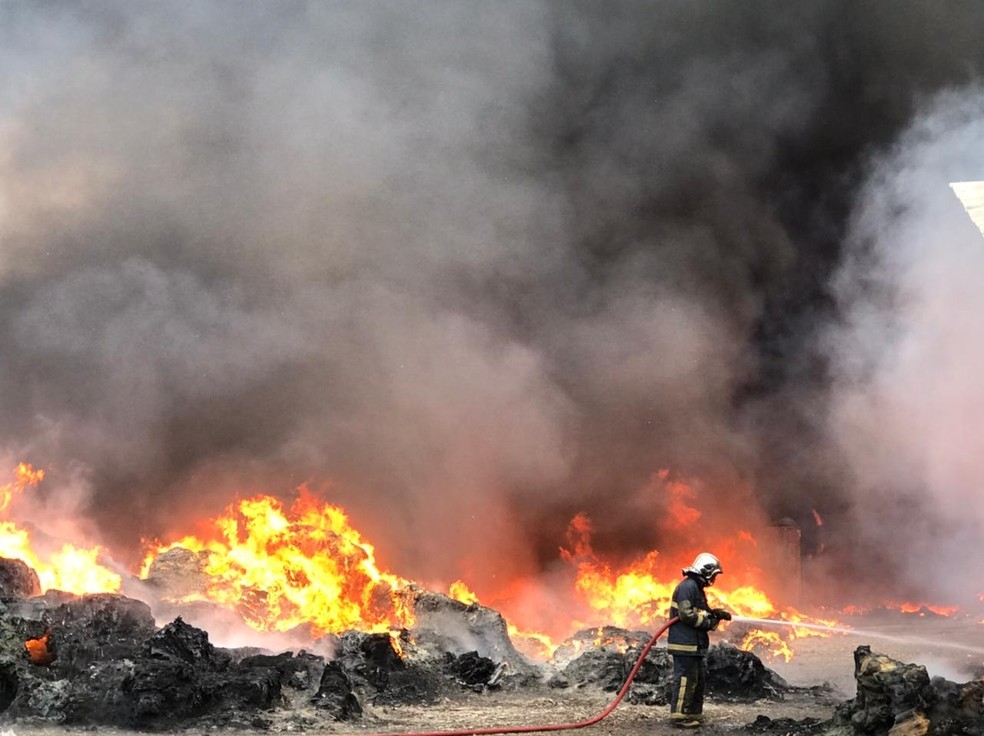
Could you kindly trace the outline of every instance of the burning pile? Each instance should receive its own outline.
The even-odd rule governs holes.
[[[265,495],[238,502],[198,536],[188,536],[150,549],[139,576],[127,577],[103,565],[100,547],[46,546],[42,555],[35,551],[33,531],[4,518],[0,532],[0,580],[9,626],[4,632],[5,662],[2,675],[12,696],[3,709],[10,718],[43,718],[133,726],[181,722],[207,714],[224,723],[298,700],[338,719],[357,717],[366,702],[427,702],[454,688],[479,689],[541,684],[545,672],[555,672],[551,685],[601,683],[589,664],[598,652],[609,652],[612,637],[622,637],[616,669],[624,681],[638,634],[612,627],[607,637],[589,645],[575,637],[559,649],[547,634],[513,629],[497,611],[483,606],[461,580],[449,587],[454,597],[431,592],[378,566],[374,549],[349,523],[344,511],[322,502],[303,487],[291,505]],[[581,515],[572,522],[569,549],[561,552],[572,569],[581,613],[644,625],[663,620],[673,582],[659,582],[662,560],[655,552],[626,570],[608,568],[590,549],[590,521]],[[307,644],[297,655],[217,648],[196,622],[230,621],[230,617],[258,633],[282,633]],[[2,510],[7,513],[25,492],[43,481],[44,472],[21,464],[12,483],[2,487]],[[668,672],[665,651],[640,682],[636,700],[663,701]],[[539,665],[517,650],[514,642],[541,645]],[[155,620],[171,621],[157,630]],[[737,606],[742,592],[732,591]]]
[[[566,650],[581,649],[581,653],[547,684],[543,673],[560,665],[536,666],[513,648],[503,618],[493,610],[433,593],[419,592],[411,602],[416,624],[412,630],[402,630],[396,639],[389,634],[353,631],[323,636],[311,650],[270,654],[251,649],[227,649],[213,646],[206,632],[178,618],[158,629],[148,604],[116,594],[76,595],[50,592],[27,599],[4,597],[0,635],[0,710],[4,719],[161,729],[208,725],[242,728],[269,728],[274,717],[300,728],[317,726],[324,721],[359,719],[365,705],[431,704],[462,692],[594,685],[609,691],[620,687],[639,654],[639,634],[610,628],[607,639],[586,648],[570,642]],[[755,656],[726,646],[713,650],[709,691],[736,698],[781,697],[782,680],[767,671]],[[632,701],[665,705],[672,668],[665,650],[653,650],[631,693]],[[608,643],[616,639],[631,646],[612,648]]]
[[[219,619],[238,622],[257,632],[289,632],[299,641],[345,631],[394,632],[414,625],[410,601],[421,586],[378,565],[374,548],[350,523],[345,513],[301,487],[290,505],[267,495],[241,500],[201,529],[201,533],[150,547],[138,577],[128,577],[102,563],[102,548],[46,544],[44,556],[37,551],[37,535],[8,519],[0,520],[0,557],[22,561],[37,574],[39,589],[77,593],[126,592],[147,601],[159,617],[185,616],[185,620],[204,623]],[[518,598],[527,603],[538,595],[537,584],[509,583],[507,593],[491,591],[491,600],[509,615],[511,636],[528,656],[545,660],[557,649],[557,641],[581,629],[602,623],[631,628],[651,628],[665,619],[673,586],[679,578],[679,564],[654,551],[616,565],[602,558],[592,549],[592,522],[586,515],[578,515],[570,523],[567,544],[559,553],[567,568],[566,590],[551,592],[550,606],[514,605]],[[790,621],[805,620],[793,607],[779,608],[754,580],[767,580],[770,574],[755,563],[763,557],[754,534],[739,530],[717,543],[729,559],[743,562],[744,569],[731,569],[713,593],[718,604],[746,617],[782,617]],[[702,517],[693,504],[695,491],[686,484],[670,479],[664,470],[654,478],[667,492],[667,524],[684,533]],[[748,629],[740,648],[790,656],[789,637],[817,635],[816,629],[794,628],[783,640],[771,632]],[[0,512],[7,516],[21,495],[43,481],[44,472],[23,464],[16,468],[14,481],[0,488]],[[459,580],[446,587],[451,596],[468,604],[482,599]],[[677,560],[696,552],[686,548]]]
[[[36,548],[32,529],[0,519],[0,594],[4,613],[0,636],[0,709],[5,717],[155,728],[205,721],[225,725],[262,727],[270,712],[288,710],[299,729],[325,718],[341,720],[359,717],[365,704],[428,703],[457,692],[509,688],[621,687],[651,630],[663,622],[679,568],[654,551],[618,566],[601,558],[591,547],[592,525],[585,515],[574,517],[562,555],[572,582],[563,609],[566,625],[580,628],[556,645],[554,632],[509,624],[497,610],[483,606],[462,580],[454,582],[445,596],[381,568],[373,548],[349,523],[345,513],[302,488],[292,505],[264,495],[239,502],[197,535],[152,547],[138,576],[127,576],[103,564],[101,548],[48,543]],[[734,621],[728,632],[741,638],[741,646],[716,645],[709,658],[709,693],[736,699],[781,698],[787,685],[748,650],[768,644],[768,652],[791,656],[790,641]],[[816,635],[825,622],[807,619],[792,608],[779,609],[761,589],[747,582],[762,571],[753,566],[728,574],[730,584],[711,590],[716,602],[750,618],[776,617],[792,624],[791,637]],[[630,703],[665,704],[671,669],[670,657],[660,648],[651,651],[629,694]],[[303,644],[260,648],[218,648],[205,632],[216,622],[232,622],[256,633],[255,641]],[[12,483],[0,487],[0,510],[8,516],[21,494],[43,481],[43,472],[21,464]],[[678,524],[693,524],[700,513],[687,504],[689,487],[672,481],[671,515]],[[717,546],[736,559],[755,560],[755,536],[741,531]],[[608,625],[585,625],[591,619]]]
[[[378,569],[373,548],[351,527],[342,509],[320,503],[302,487],[299,497],[288,510],[277,500],[266,496],[245,500],[213,524],[216,536],[207,542],[191,536],[149,552],[142,576],[156,582],[165,578],[160,567],[177,555],[196,564],[195,577],[166,581],[164,593],[169,602],[180,604],[203,600],[236,610],[250,626],[258,630],[286,631],[306,625],[314,636],[356,628],[371,631],[402,628],[412,623],[412,613],[406,601],[407,592],[413,590],[412,582]]]

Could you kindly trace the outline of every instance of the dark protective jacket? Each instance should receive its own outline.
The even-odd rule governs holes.
[[[668,617],[681,619],[669,627],[667,649],[672,655],[695,656],[706,656],[709,646],[709,637],[707,632],[715,629],[719,621],[709,610],[702,582],[696,576],[688,574],[675,588]]]

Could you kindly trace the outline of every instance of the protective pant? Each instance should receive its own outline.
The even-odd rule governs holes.
[[[687,720],[700,719],[702,714],[706,674],[706,662],[705,657],[673,655],[673,677],[670,704],[670,716],[672,720]]]

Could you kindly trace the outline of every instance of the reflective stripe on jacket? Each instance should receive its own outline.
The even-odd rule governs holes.
[[[719,621],[710,614],[707,601],[702,586],[695,577],[688,575],[675,587],[668,618],[679,617],[679,620],[669,628],[667,650],[673,655],[706,656],[709,646],[709,637],[707,632],[716,628]]]

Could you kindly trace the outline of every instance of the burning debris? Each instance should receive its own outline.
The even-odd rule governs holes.
[[[150,729],[213,726],[265,728],[288,719],[294,729],[314,728],[327,721],[373,720],[381,707],[436,704],[447,698],[502,691],[534,695],[568,689],[610,693],[621,689],[651,636],[644,629],[662,620],[678,569],[656,551],[616,569],[592,550],[590,520],[576,516],[563,556],[581,599],[567,598],[579,614],[612,620],[614,625],[583,629],[556,646],[546,635],[510,627],[501,613],[480,604],[464,584],[450,586],[455,597],[431,591],[378,567],[372,547],[349,525],[344,512],[303,490],[292,505],[261,495],[230,507],[209,537],[186,537],[148,552],[140,577],[122,577],[99,564],[98,551],[42,562],[18,546],[31,535],[11,522],[3,521],[15,559],[0,559],[0,712],[5,719]],[[725,703],[779,702],[791,691],[786,682],[749,651],[752,644],[792,656],[787,639],[753,628],[771,616],[790,626],[789,637],[829,635],[829,623],[777,608],[760,587],[730,583],[712,591],[717,603],[750,615],[727,630],[741,645],[717,644],[709,653],[707,694]],[[667,704],[673,662],[663,647],[650,649],[627,693],[629,703],[659,707]],[[210,641],[208,630],[257,632],[250,644],[291,640],[292,646],[224,648]],[[41,477],[25,465],[7,491],[10,504]],[[543,642],[545,655],[531,660],[513,644]],[[883,702],[871,714],[856,716],[864,728],[884,723]],[[777,534],[795,557],[797,536],[784,527]],[[871,696],[849,714],[868,713]],[[690,497],[684,484],[672,483],[681,499]],[[76,574],[70,593],[56,586]],[[738,541],[752,545],[752,536],[742,534]],[[772,725],[759,721],[756,728],[767,731]]]
[[[50,640],[50,629],[47,629],[41,638],[37,639],[28,639],[25,643],[29,660],[32,664],[44,666],[50,664],[54,661],[54,653],[49,646]]]
[[[270,654],[213,646],[206,632],[177,618],[158,629],[148,604],[114,593],[79,596],[52,593],[24,599],[4,597],[0,642],[0,704],[5,719],[160,729],[200,723],[257,727],[270,712],[286,709],[316,712],[335,720],[359,719],[366,705],[427,704],[467,689],[474,692],[536,682],[538,670],[512,647],[498,612],[424,592],[418,597],[419,634],[405,630],[397,635],[351,631],[312,643],[332,653],[330,657],[305,651]]]
[[[622,627],[650,628],[665,614],[679,568],[656,549],[616,566],[592,548],[592,522],[586,514],[577,514],[569,524],[567,547],[560,550],[571,588],[550,591],[555,603],[548,608],[527,607],[507,628],[503,620],[468,622],[484,609],[466,608],[479,599],[459,580],[447,588],[461,610],[452,612],[453,627],[444,620],[448,602],[431,607],[419,584],[377,565],[373,546],[351,525],[345,512],[300,486],[292,502],[262,494],[230,504],[219,517],[198,525],[201,536],[185,536],[167,543],[148,543],[138,577],[120,574],[117,564],[107,568],[99,548],[77,548],[65,543],[56,556],[48,543],[41,558],[32,549],[35,530],[1,518],[0,555],[24,561],[25,566],[7,572],[11,594],[26,597],[45,589],[78,593],[121,593],[150,603],[155,620],[171,620],[177,617],[211,630],[252,630],[307,641],[350,630],[381,632],[414,628],[420,645],[426,647],[428,630],[459,639],[456,655],[473,650],[496,661],[522,662],[512,642],[539,659],[549,658],[557,647],[546,628],[563,637],[571,631],[559,630],[553,613],[562,607],[569,621],[600,620]],[[732,529],[735,538],[726,543],[739,565],[729,569],[728,580],[713,591],[716,603],[745,616],[782,616],[790,620],[808,619],[794,609],[775,603],[765,591],[779,577],[789,584],[789,560],[799,555],[799,530],[787,524],[762,529],[761,543],[746,529]],[[672,496],[675,518],[696,519],[701,514],[689,505],[697,490],[663,470],[651,481]],[[23,494],[38,485],[44,473],[22,463],[13,482],[0,488],[0,507],[14,509],[25,502]],[[782,637],[750,631],[741,649],[757,646],[792,655]],[[780,559],[780,570],[764,571],[759,562]],[[483,639],[494,630],[494,640]]]
[[[292,729],[324,728],[325,722],[377,719],[378,707],[431,705],[468,694],[507,691],[531,695],[567,688],[612,692],[621,688],[651,635],[611,626],[581,630],[562,644],[548,663],[534,664],[513,648],[503,617],[492,609],[418,589],[413,604],[415,627],[393,632],[349,632],[325,635],[308,649],[275,653],[254,649],[228,649],[211,644],[208,633],[178,617],[158,628],[148,604],[117,594],[76,595],[53,592],[25,598],[5,597],[0,605],[0,721],[154,729],[213,727],[261,730],[289,721]],[[923,666],[903,664],[860,646],[855,655],[856,698],[841,704],[827,721],[759,718],[745,728],[757,732],[810,733],[831,736],[949,736],[977,733],[984,722],[984,680],[961,685],[929,676]],[[751,653],[722,643],[712,647],[708,656],[707,695],[722,703],[780,702],[795,690]],[[673,664],[665,648],[655,647],[649,651],[628,691],[628,702],[639,705],[666,706]]]
[[[362,718],[367,707],[433,703],[460,693],[527,689],[532,693],[544,685],[615,689],[623,683],[647,635],[606,627],[603,641],[594,629],[565,643],[557,662],[536,666],[513,648],[500,613],[476,604],[465,604],[439,594],[419,591],[414,608],[418,627],[393,634],[351,631],[314,642],[331,656],[305,651],[272,653],[216,647],[205,632],[178,617],[158,629],[148,604],[116,594],[73,595],[50,592],[39,597],[4,599],[0,667],[2,716],[4,720],[157,729],[206,724],[258,728],[276,713],[289,712],[310,725],[326,718],[341,721]],[[736,697],[759,696],[749,673],[774,683],[754,655],[717,647],[712,655],[710,689]],[[634,687],[633,703],[663,704],[671,666],[664,649],[651,651]],[[556,672],[548,684],[544,681],[551,670]]]

